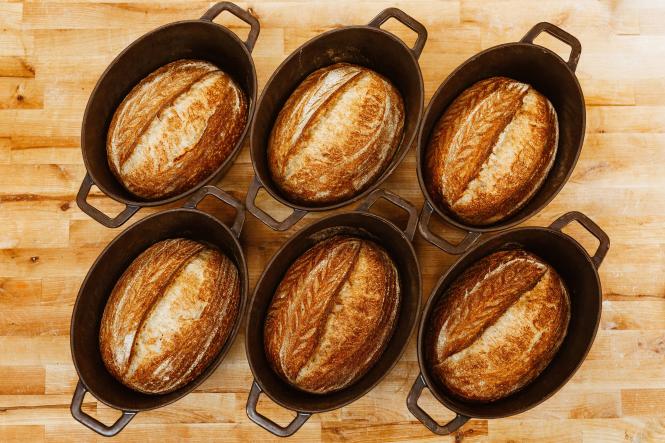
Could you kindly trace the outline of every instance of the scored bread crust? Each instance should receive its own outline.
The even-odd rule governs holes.
[[[318,70],[309,75],[289,97],[277,118],[270,135],[267,152],[268,163],[272,178],[284,195],[293,202],[308,204],[330,204],[344,200],[358,194],[378,178],[388,166],[401,142],[404,123],[404,104],[399,92],[386,78],[371,70],[360,66],[344,63],[338,63]]]
[[[438,303],[431,317],[426,346],[427,361],[434,375],[443,385],[457,396],[473,401],[493,401],[511,394],[535,379],[552,359],[565,337],[570,317],[570,303],[568,294],[562,280],[552,267],[533,254],[522,250],[513,250],[494,253],[482,259],[463,272],[452,284]]]
[[[115,112],[107,134],[107,156],[109,165],[113,173],[128,191],[140,197],[147,199],[165,198],[182,192],[196,185],[220,166],[231,153],[241,136],[247,122],[248,104],[246,95],[231,77],[209,62],[194,60],[178,60],[156,70],[134,87],[124,99]]]
[[[318,243],[302,255],[290,266],[276,291],[269,307],[264,328],[264,345],[268,362],[278,375],[292,385],[304,391],[321,394],[343,389],[362,377],[379,359],[393,334],[400,306],[400,287],[397,269],[386,251],[374,242],[350,236],[338,235]]]
[[[503,220],[522,208],[541,186],[554,162],[558,143],[558,123],[556,111],[548,99],[529,85],[504,77],[493,77],[474,84],[453,101],[436,124],[429,143],[426,156],[426,180],[428,191],[435,202],[454,213],[461,221],[474,225],[486,225]]]
[[[151,246],[132,262],[116,284],[107,302],[101,322],[99,338],[101,355],[106,367],[115,378],[132,389],[149,394],[163,394],[180,388],[198,376],[216,356],[226,341],[237,319],[240,299],[238,270],[231,260],[219,251],[195,241],[180,238],[165,240]]]

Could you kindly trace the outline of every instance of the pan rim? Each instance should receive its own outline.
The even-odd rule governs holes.
[[[378,215],[364,211],[355,210],[351,211],[328,215],[302,228],[289,237],[271,257],[269,261],[265,266],[255,285],[248,303],[248,315],[245,326],[245,354],[254,380],[265,394],[275,403],[284,408],[293,411],[313,414],[327,412],[344,407],[360,399],[374,389],[394,368],[401,359],[422,317],[422,272],[413,243],[408,239],[403,231],[391,221]],[[320,408],[297,409],[276,396],[266,388],[262,380],[256,377],[255,363],[250,355],[249,331],[250,327],[249,317],[256,303],[257,290],[266,273],[292,244],[304,236],[306,231],[312,230],[308,235],[314,235],[322,230],[319,226],[336,218],[341,218],[351,214],[366,217],[382,222],[400,235],[402,240],[408,245],[416,267],[418,291],[414,294],[417,298],[417,307],[414,320],[404,344],[391,363],[381,375],[365,389],[361,391],[356,395],[344,401],[328,407]],[[337,393],[354,388],[355,382]],[[344,223],[337,223],[335,227],[344,226]]]
[[[586,109],[583,92],[578,78],[565,61],[557,54],[548,48],[533,43],[521,42],[508,42],[491,47],[477,53],[466,60],[454,69],[442,82],[432,96],[423,114],[417,136],[416,159],[416,166],[418,181],[426,204],[430,205],[438,216],[446,222],[458,229],[469,232],[486,233],[498,232],[515,227],[531,218],[540,212],[559,194],[570,178],[580,157],[586,133]],[[430,195],[425,182],[423,171],[424,166],[421,158],[428,146],[430,133],[425,141],[424,122],[431,112],[433,103],[443,92],[448,83],[464,68],[472,63],[477,63],[477,59],[497,50],[503,50],[510,47],[519,47],[526,48],[530,51],[536,50],[544,53],[553,58],[553,61],[563,66],[567,71],[575,86],[581,101],[582,116],[581,123],[581,133],[575,150],[575,154],[571,166],[566,172],[561,183],[540,205],[521,217],[512,216],[501,222],[487,226],[477,226],[465,224],[443,211]]]
[[[358,194],[339,202],[322,206],[308,206],[289,201],[275,190],[272,183],[266,183],[256,169],[256,162],[253,148],[255,133],[256,119],[252,120],[249,136],[250,154],[254,175],[269,195],[280,203],[292,209],[310,212],[323,212],[340,208],[360,200],[379,187],[395,170],[403,161],[418,136],[424,115],[424,82],[421,69],[418,60],[414,55],[412,50],[400,39],[395,35],[378,27],[366,25],[350,25],[326,31],[306,41],[285,58],[273,72],[265,84],[257,102],[257,109],[261,106],[267,92],[274,82],[276,76],[306,47],[321,39],[340,33],[359,30],[367,32],[374,32],[384,36],[399,44],[408,55],[415,68],[419,92],[418,107],[415,130],[410,139],[406,140],[403,136],[399,146],[389,164],[381,175],[368,187]],[[401,147],[403,152],[399,153]],[[405,144],[406,148],[402,148]]]
[[[214,373],[227,355],[236,339],[240,329],[248,302],[249,280],[246,258],[238,237],[236,237],[227,225],[214,216],[210,214],[195,208],[186,208],[180,207],[151,214],[137,221],[125,229],[106,245],[93,262],[80,286],[72,311],[70,322],[70,355],[79,380],[90,394],[107,406],[117,410],[128,412],[142,412],[161,408],[177,401],[189,394],[199,386]],[[182,212],[193,213],[210,219],[218,225],[224,228],[224,230],[233,241],[234,247],[239,254],[239,263],[235,263],[239,270],[241,286],[239,312],[233,327],[223,347],[210,364],[202,372],[210,372],[203,377],[203,373],[179,389],[184,389],[181,394],[151,407],[126,409],[109,401],[101,396],[94,390],[90,389],[89,385],[80,372],[76,356],[74,341],[75,314],[79,309],[80,300],[84,297],[84,289],[89,285],[92,271],[96,268],[103,257],[107,255],[112,246],[118,242],[133,229],[150,220]],[[147,395],[136,391],[136,395]]]
[[[602,287],[598,271],[587,251],[576,239],[560,231],[548,227],[530,226],[510,229],[491,235],[456,259],[455,263],[448,268],[437,281],[430,292],[428,299],[421,314],[417,342],[417,353],[420,375],[433,396],[446,408],[456,413],[470,418],[487,419],[495,419],[513,416],[534,408],[550,398],[564,387],[577,372],[586,359],[595,340],[599,328],[603,302]],[[439,299],[443,290],[443,284],[451,273],[465,258],[490,241],[518,232],[526,231],[544,232],[548,235],[552,235],[572,244],[586,261],[593,273],[598,290],[596,296],[598,308],[594,323],[595,325],[587,347],[574,367],[562,380],[558,385],[536,401],[511,411],[494,414],[485,413],[473,414],[466,414],[450,404],[447,396],[441,395],[440,389],[431,377],[424,358],[425,336],[428,325],[427,321],[435,304]]]
[[[82,120],[80,137],[81,143],[81,150],[86,173],[90,175],[93,182],[107,197],[129,206],[142,207],[151,207],[162,206],[176,201],[185,198],[204,186],[216,180],[220,179],[219,175],[234,163],[243,146],[253,119],[257,101],[258,81],[253,57],[242,40],[225,26],[203,19],[190,19],[172,22],[162,25],[140,36],[124,48],[107,66],[98,79],[87,101]],[[90,107],[94,97],[98,95],[102,81],[113,67],[133,48],[146,39],[156,34],[172,28],[187,25],[211,26],[223,32],[233,40],[241,48],[249,61],[251,81],[253,90],[252,95],[248,94],[249,103],[247,121],[239,139],[231,152],[221,165],[194,186],[176,195],[157,200],[135,200],[119,195],[100,185],[90,167],[90,162],[87,157],[85,145],[86,123],[90,114]],[[120,186],[125,187],[119,182]]]

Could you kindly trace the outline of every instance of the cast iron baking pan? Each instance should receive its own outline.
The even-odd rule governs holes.
[[[451,73],[435,93],[425,112],[417,141],[417,171],[419,183],[426,200],[420,214],[419,231],[426,240],[448,253],[455,254],[464,253],[484,232],[495,232],[515,226],[536,214],[556,196],[571,175],[581,151],[584,137],[586,112],[583,94],[575,73],[581,52],[580,42],[572,35],[550,23],[537,23],[519,42],[499,45],[488,49],[472,57]],[[559,140],[557,154],[552,168],[540,189],[523,208],[508,218],[492,225],[479,227],[466,224],[458,220],[453,213],[437,205],[428,191],[424,178],[427,151],[433,128],[452,101],[466,89],[481,80],[496,76],[504,76],[530,84],[551,101],[557,112],[559,124]],[[453,244],[431,231],[429,223],[434,212],[447,223],[467,233],[465,237],[459,244]],[[566,62],[552,51],[532,42],[542,31],[550,34],[571,47],[570,57]]]
[[[77,203],[81,210],[103,225],[114,228],[122,225],[142,207],[165,205],[191,195],[204,185],[219,180],[232,165],[240,150],[253,116],[257,92],[257,79],[251,52],[258,37],[260,28],[258,20],[234,3],[223,2],[213,5],[200,19],[175,22],[158,28],[144,35],[132,43],[115,58],[100,77],[89,99],[82,122],[81,145],[83,159],[87,172],[77,195]],[[249,101],[247,125],[233,150],[225,161],[212,173],[195,186],[175,196],[157,200],[146,200],[135,196],[125,189],[112,173],[107,161],[106,144],[107,132],[115,110],[134,86],[156,69],[173,61],[184,58],[206,60],[218,66],[232,77],[246,93]],[[86,201],[93,184],[109,197],[125,205],[124,209],[114,217],[108,216]],[[212,21],[223,11],[228,11],[251,26],[247,40],[243,42],[226,27],[217,24]]]
[[[273,434],[284,437],[294,434],[313,414],[339,408],[360,398],[384,378],[403,353],[419,317],[421,296],[421,276],[418,262],[412,243],[417,222],[417,210],[410,203],[387,191],[377,189],[367,196],[355,211],[328,216],[298,231],[275,253],[258,281],[250,304],[246,330],[246,353],[254,378],[247,404],[247,413],[250,419]],[[271,368],[265,355],[263,335],[264,321],[275,290],[291,263],[318,242],[341,232],[370,239],[380,244],[389,252],[397,267],[402,291],[399,315],[395,331],[384,352],[374,366],[354,384],[342,390],[322,395],[304,392],[283,381]],[[370,207],[378,198],[384,198],[408,212],[410,217],[404,232],[387,219],[369,212]],[[261,393],[265,393],[271,400],[285,408],[296,412],[296,416],[289,425],[282,427],[257,411],[257,403]]]
[[[72,314],[70,334],[72,357],[79,379],[71,404],[71,412],[74,418],[89,428],[103,436],[113,436],[120,432],[138,412],[165,406],[188,394],[214,372],[231,346],[238,331],[246,303],[248,287],[248,277],[246,261],[238,239],[245,219],[245,212],[243,204],[214,186],[205,186],[197,191],[182,207],[151,215],[135,223],[120,234],[103,250],[90,269],[81,286]],[[240,303],[238,316],[226,342],[211,364],[196,378],[176,391],[161,395],[144,394],[126,387],[110,374],[103,363],[99,347],[99,331],[102,315],[108,299],[118,279],[136,257],[153,244],[166,239],[182,237],[188,238],[215,246],[234,262],[239,272],[240,286]],[[106,405],[122,411],[121,417],[109,427],[82,411],[81,407],[85,393],[89,392]],[[236,216],[233,224],[230,228],[213,216],[195,208],[206,195],[211,195],[236,209]]]
[[[325,211],[341,207],[364,198],[381,184],[396,168],[405,156],[417,133],[424,104],[424,91],[422,75],[417,60],[423,50],[427,37],[427,31],[423,25],[399,9],[390,8],[383,11],[365,26],[348,26],[326,32],[310,40],[294,51],[277,69],[268,81],[260,97],[250,132],[250,150],[255,176],[249,188],[245,203],[249,212],[273,229],[281,231],[289,229],[309,212]],[[320,68],[340,62],[346,62],[364,66],[382,74],[392,82],[399,91],[405,103],[405,125],[402,139],[391,161],[381,176],[359,194],[338,203],[320,206],[306,206],[292,202],[282,194],[272,179],[267,162],[267,147],[271,131],[278,114],[291,94],[307,75]],[[281,221],[277,221],[256,205],[255,200],[258,192],[263,187],[275,200],[292,209],[292,213]],[[379,28],[389,18],[394,18],[417,33],[418,37],[413,48],[409,48],[396,36]]]
[[[580,212],[569,212],[560,217],[548,227],[532,227],[514,228],[492,236],[468,251],[442,276],[432,291],[422,315],[418,336],[417,349],[420,371],[407,397],[407,405],[412,414],[434,433],[444,435],[454,432],[472,418],[492,419],[514,415],[532,408],[549,398],[571,378],[584,360],[593,343],[600,320],[602,305],[602,293],[598,270],[609,248],[610,241],[607,235],[597,224]],[[564,281],[570,295],[571,307],[571,316],[566,336],[554,358],[538,377],[525,387],[507,397],[491,402],[480,402],[466,401],[448,391],[433,375],[425,358],[426,352],[425,348],[431,316],[440,299],[445,296],[450,285],[463,271],[483,257],[498,251],[513,248],[522,248],[537,255],[553,266]],[[417,404],[422,391],[426,386],[438,401],[456,414],[455,418],[443,425],[439,424]],[[576,240],[561,231],[571,221],[577,221],[599,240],[599,245],[592,258]]]

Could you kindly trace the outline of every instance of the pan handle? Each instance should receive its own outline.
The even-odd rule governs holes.
[[[244,43],[250,53],[252,52],[260,31],[260,25],[257,19],[247,11],[241,8],[235,4],[230,2],[220,2],[213,5],[200,19],[212,22],[221,12],[228,11],[235,16],[250,25],[250,30],[247,39]]]
[[[545,32],[565,43],[571,47],[571,52],[567,64],[572,71],[575,72],[581,53],[581,43],[577,38],[564,30],[548,22],[541,22],[532,27],[520,41],[524,43],[529,43],[533,44],[533,41],[540,33]]]
[[[442,426],[438,423],[426,412],[417,404],[423,390],[427,386],[423,376],[419,374],[414,383],[407,397],[407,406],[410,412],[424,425],[432,432],[439,435],[448,435],[455,432],[465,424],[470,418],[470,417],[457,413],[454,419]]]
[[[70,408],[71,413],[74,418],[82,424],[100,435],[108,437],[114,436],[124,429],[124,428],[135,416],[136,412],[123,410],[121,416],[113,425],[109,426],[105,425],[83,411],[81,407],[85,395],[88,391],[81,381],[79,380],[77,384]]]
[[[284,231],[289,229],[307,214],[307,211],[299,209],[293,209],[293,212],[286,218],[280,222],[276,220],[267,213],[256,206],[255,202],[258,192],[263,186],[256,175],[255,175],[247,193],[245,204],[249,212],[262,222],[274,230],[279,231]]]
[[[208,185],[199,189],[183,206],[185,208],[196,208],[198,205],[206,196],[211,195],[215,197],[219,200],[236,209],[236,215],[233,224],[230,229],[236,237],[239,237],[245,220],[245,208],[242,202],[236,200],[233,196],[213,185]]]
[[[556,230],[561,232],[564,227],[573,221],[577,221],[591,233],[595,237],[599,240],[599,246],[591,259],[597,269],[599,268],[610,247],[610,240],[608,235],[592,220],[583,213],[576,211],[571,211],[561,216],[550,225],[550,229]]]
[[[87,198],[91,188],[94,183],[89,173],[86,173],[79,190],[76,199],[78,207],[85,213],[98,222],[106,227],[113,228],[119,227],[135,214],[140,208],[139,206],[130,205],[126,205],[125,209],[113,218],[109,217],[98,209],[94,207],[87,202]]]
[[[449,254],[459,255],[467,251],[478,239],[481,235],[481,233],[473,231],[468,231],[464,239],[455,245],[432,232],[429,227],[430,219],[434,211],[433,207],[427,200],[422,209],[419,220],[418,227],[420,233],[426,240]]]
[[[263,391],[256,381],[254,380],[248,399],[246,407],[246,412],[248,416],[253,422],[274,435],[281,437],[287,437],[292,435],[299,430],[310,417],[313,414],[309,413],[296,411],[297,413],[296,417],[284,428],[257,411],[256,407],[260,396]]]
[[[368,26],[370,26],[378,28],[390,18],[394,18],[415,32],[418,36],[416,42],[411,50],[414,54],[415,58],[418,59],[422,52],[426,42],[428,35],[426,28],[421,23],[398,8],[391,7],[384,10],[368,23]]]
[[[370,208],[378,199],[383,198],[389,201],[400,208],[408,212],[409,218],[404,233],[410,241],[413,241],[418,220],[418,214],[416,208],[411,203],[392,192],[384,189],[376,189],[368,195],[365,199],[356,209],[358,211],[369,212]]]

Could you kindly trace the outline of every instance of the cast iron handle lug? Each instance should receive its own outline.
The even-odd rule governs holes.
[[[467,251],[478,239],[481,235],[481,232],[472,231],[468,231],[464,239],[455,245],[451,243],[439,236],[433,233],[429,227],[430,219],[434,211],[433,205],[426,201],[421,212],[418,225],[418,229],[420,233],[426,240],[449,254],[458,255]]]
[[[211,195],[232,207],[236,210],[236,214],[233,225],[230,228],[236,237],[239,237],[245,220],[245,208],[242,202],[239,201],[226,192],[213,185],[208,185],[199,189],[183,206],[183,208],[197,208],[198,205],[206,196]]]
[[[83,383],[79,380],[71,403],[70,410],[73,417],[79,422],[90,429],[99,434],[106,437],[110,437],[114,436],[124,429],[125,426],[133,419],[137,412],[123,410],[120,418],[111,426],[106,425],[84,412],[81,407],[85,395],[87,390]]]
[[[520,41],[520,42],[533,44],[534,39],[543,32],[547,33],[570,46],[571,48],[571,52],[568,61],[566,62],[572,72],[575,72],[581,53],[581,43],[577,38],[564,30],[548,22],[541,22],[532,27],[527,33]]]
[[[407,225],[403,232],[410,241],[413,241],[418,220],[418,214],[416,208],[411,203],[392,192],[384,189],[376,189],[368,195],[360,205],[355,209],[358,211],[369,212],[370,208],[378,199],[383,198],[409,213]]]
[[[89,173],[86,173],[79,190],[76,199],[77,205],[82,211],[101,224],[106,227],[113,228],[117,228],[123,224],[137,212],[141,208],[138,206],[130,205],[126,205],[125,209],[123,210],[113,218],[109,217],[98,209],[94,207],[87,202],[87,198],[91,188],[94,183]]]
[[[246,412],[248,416],[253,422],[274,435],[281,437],[287,437],[292,435],[299,430],[310,417],[313,414],[309,413],[296,411],[297,415],[286,427],[283,427],[266,417],[257,411],[256,407],[260,396],[263,391],[256,381],[253,381],[253,383],[248,399],[246,407]]]
[[[599,268],[603,261],[610,247],[610,240],[608,235],[592,220],[583,213],[576,211],[571,211],[561,216],[552,223],[548,228],[561,232],[564,227],[573,221],[577,221],[595,237],[600,241],[597,249],[591,259],[597,269]]]
[[[212,22],[221,12],[228,11],[235,16],[250,25],[250,30],[247,39],[244,43],[250,53],[251,53],[258,38],[260,27],[259,21],[247,11],[235,4],[230,2],[219,2],[212,6],[200,19]]]
[[[418,36],[414,45],[411,49],[416,59],[418,59],[422,52],[426,42],[428,35],[426,28],[421,23],[398,8],[391,7],[384,10],[368,23],[368,26],[370,26],[378,28],[390,18],[394,18],[415,32]]]
[[[249,212],[262,222],[274,230],[279,231],[284,231],[289,229],[307,214],[307,211],[300,209],[293,209],[293,212],[286,218],[280,222],[261,209],[256,206],[255,202],[258,192],[263,186],[260,182],[259,178],[255,175],[249,188],[246,198],[245,204]]]
[[[422,374],[419,374],[414,383],[407,397],[407,406],[410,412],[424,425],[432,432],[439,435],[448,435],[455,432],[465,424],[471,418],[458,413],[453,419],[444,425],[438,423],[426,412],[417,404],[423,390],[427,386]]]

